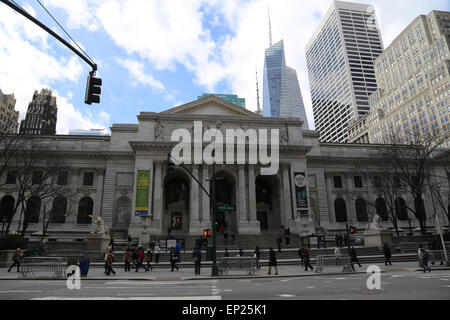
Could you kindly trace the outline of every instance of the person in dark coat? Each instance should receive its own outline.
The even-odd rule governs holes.
[[[278,275],[277,264],[276,254],[274,250],[270,246],[269,251],[269,270],[267,274],[271,274],[272,267],[276,268],[275,269],[276,275]]]
[[[109,276],[111,272],[115,275],[117,273],[113,270],[112,265],[113,267],[114,256],[112,252],[108,249],[107,250],[106,264],[107,266],[107,275]]]
[[[11,272],[11,269],[15,266],[17,266],[17,272],[19,272],[20,266],[20,260],[22,259],[23,255],[23,251],[19,248],[17,248],[14,254],[12,259],[13,263],[13,264],[8,270],[8,272]]]
[[[195,275],[200,275],[201,265],[202,253],[201,249],[199,245],[196,245],[194,249],[192,254],[195,265]]]
[[[282,238],[281,237],[277,237],[276,242],[277,240],[278,252],[282,252],[281,251]]]
[[[125,272],[130,271],[131,259],[131,249],[129,248],[127,248],[123,255],[123,259],[125,266]]]
[[[113,253],[115,251],[114,248],[114,240],[115,239],[111,238],[109,244],[109,250]]]
[[[147,257],[146,255],[147,261],[147,270],[153,270],[153,266],[152,268],[151,263],[153,260],[153,253],[152,249],[149,248],[147,251]]]
[[[392,265],[391,260],[390,262],[391,255],[391,251],[387,244],[388,243],[385,243],[383,248],[383,252],[385,257],[385,264],[387,267],[388,263],[390,265]]]
[[[310,264],[310,260],[309,251],[307,248],[304,248],[303,254],[304,258],[302,259],[304,259],[305,271],[308,271],[308,268],[310,268],[312,272],[313,268]]]
[[[175,267],[176,268],[178,272],[179,269],[177,265],[176,267],[177,258],[176,253],[174,248],[173,247],[170,249],[169,258],[170,258],[171,272],[173,272]]]
[[[358,260],[357,255],[357,253],[353,246],[350,251],[351,260],[352,266],[353,268],[353,263],[359,264],[358,265],[360,268],[361,266],[361,265]]]
[[[303,268],[304,264],[304,249],[305,251],[304,245],[302,245],[297,252],[298,255],[301,261],[301,265]]]
[[[145,267],[144,263],[143,265],[144,259],[144,249],[141,247],[140,246],[137,250],[137,256],[136,271],[134,272],[138,272],[139,268],[139,266],[141,266],[143,267],[145,271],[149,271],[149,269]]]
[[[258,246],[256,246],[254,254],[255,257],[256,267],[259,271],[260,268],[260,263],[259,263],[261,256],[261,252]]]

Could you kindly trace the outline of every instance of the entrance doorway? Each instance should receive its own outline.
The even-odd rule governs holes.
[[[268,230],[268,216],[266,211],[258,211],[257,214],[257,219],[260,223],[260,229],[263,230]]]

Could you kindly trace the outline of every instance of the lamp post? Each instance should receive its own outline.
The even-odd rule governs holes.
[[[218,276],[218,271],[216,255],[216,209],[215,200],[216,196],[215,187],[216,189],[215,183],[216,179],[215,174],[215,162],[213,162],[212,167],[211,189],[211,202],[212,220],[213,218],[212,225],[212,238],[213,242],[212,259],[213,260],[212,267],[211,275],[214,276]],[[214,158],[215,151],[214,149],[213,152],[213,156]]]

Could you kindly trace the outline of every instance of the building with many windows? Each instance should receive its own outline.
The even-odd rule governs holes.
[[[405,143],[414,141],[415,137],[432,133],[449,132],[450,125],[450,12],[433,11],[427,15],[421,15],[412,21],[408,26],[375,61],[375,67],[378,89],[370,98],[371,112],[368,118],[368,134],[371,143],[379,143],[388,142],[392,134]]]
[[[29,104],[25,119],[21,121],[20,130],[20,134],[35,135],[52,135],[56,134],[57,110],[56,97],[52,96],[52,91],[48,89],[42,89],[41,92],[35,91],[32,100]]]
[[[18,124],[19,112],[15,110],[16,99],[14,98],[14,94],[9,95],[5,94],[0,90],[0,130],[4,130],[8,133],[17,133],[18,128]]]
[[[306,57],[310,84],[315,126],[320,135],[321,141],[332,142],[348,142],[348,124],[369,112],[369,95],[377,88],[374,71],[374,61],[382,51],[383,45],[373,6],[339,1],[334,1],[306,47]]]
[[[202,96],[198,96],[198,99],[201,99],[210,96],[215,96],[229,102],[239,106],[243,108],[246,108],[246,105],[245,98],[240,98],[236,95],[230,94],[215,94],[205,93]]]

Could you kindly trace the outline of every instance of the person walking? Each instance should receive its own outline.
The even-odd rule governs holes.
[[[109,247],[108,245],[110,252],[114,253],[112,252],[116,251],[114,249],[114,239],[111,237],[109,244]]]
[[[195,275],[200,275],[201,265],[202,253],[201,249],[199,245],[196,245],[193,251],[192,256],[193,254],[193,259],[195,266]]]
[[[428,265],[429,258],[429,254],[421,245],[418,250],[418,255],[420,263],[423,269],[424,274],[427,270],[431,273],[431,269]]]
[[[239,249],[239,257],[242,257],[243,255],[243,250],[241,246]]]
[[[225,247],[227,245],[228,233],[228,232],[225,228],[224,233],[224,239]]]
[[[301,245],[301,246],[297,252],[298,255],[301,261],[301,265],[303,268],[304,264],[304,252],[305,250],[304,245]]]
[[[391,251],[387,244],[388,243],[385,243],[383,248],[383,252],[385,257],[385,265],[387,266],[388,264],[392,266],[391,259],[390,261],[391,257]]]
[[[132,243],[132,239],[130,235],[128,235],[128,237],[127,241],[128,247],[130,247],[131,249]]]
[[[105,262],[104,267],[105,271],[104,269],[104,274],[107,274],[108,270],[108,265],[107,261],[109,252],[109,247],[108,247],[105,252],[104,261]]]
[[[361,265],[358,260],[357,255],[357,253],[354,247],[351,247],[350,253],[351,259],[351,263],[353,271],[355,271],[353,267],[353,263],[359,264],[358,265],[360,268],[361,266]]]
[[[235,241],[236,235],[233,231],[231,235],[232,241],[232,245],[234,245]]]
[[[158,241],[155,245],[154,251],[155,259],[155,263],[157,263],[158,265],[159,261],[160,253],[160,248],[159,243]]]
[[[150,249],[147,249],[147,257],[146,255],[147,263],[147,272],[150,268],[150,270],[153,270],[153,266],[152,268],[151,263],[153,260],[153,254],[152,249],[148,248]]]
[[[227,248],[225,248],[224,258],[225,257],[229,257],[229,253]]]
[[[269,270],[267,274],[271,274],[272,267],[274,267],[276,273],[274,274],[277,275],[278,275],[277,264],[276,254],[272,247],[270,247],[269,250]]]
[[[112,269],[114,259],[114,255],[108,248],[107,253],[106,263],[107,265],[107,275],[109,276],[111,272],[115,275],[117,273]]]
[[[176,268],[178,272],[179,269],[178,266],[176,266],[177,259],[175,249],[172,247],[169,254],[170,254],[169,259],[170,257],[171,272],[173,272],[175,267]]]
[[[261,252],[258,246],[256,246],[254,254],[255,261],[257,270],[261,269],[260,268],[260,263],[259,263],[261,256]]]
[[[282,239],[279,235],[279,238],[278,236],[276,240],[277,242],[278,252],[281,252]]]
[[[138,258],[138,254],[136,246],[133,246],[131,249],[131,255],[133,266],[136,270],[137,268]]]
[[[131,258],[131,249],[128,247],[124,253],[123,257],[123,261],[125,265],[125,272],[130,272]]]
[[[17,266],[17,272],[19,272],[20,266],[20,262],[23,256],[23,251],[19,248],[18,247],[15,251],[15,252],[12,259],[13,263],[11,267],[8,270],[8,272],[11,272],[11,269],[15,266]]]
[[[307,248],[304,248],[303,254],[304,256],[303,260],[304,258],[305,271],[307,272],[309,267],[313,272],[313,268],[310,264],[310,260],[309,251]]]
[[[144,249],[141,247],[140,246],[137,250],[137,258],[136,271],[134,272],[138,272],[139,268],[139,266],[141,266],[143,267],[145,271],[149,271],[144,265],[143,263],[144,259]]]

